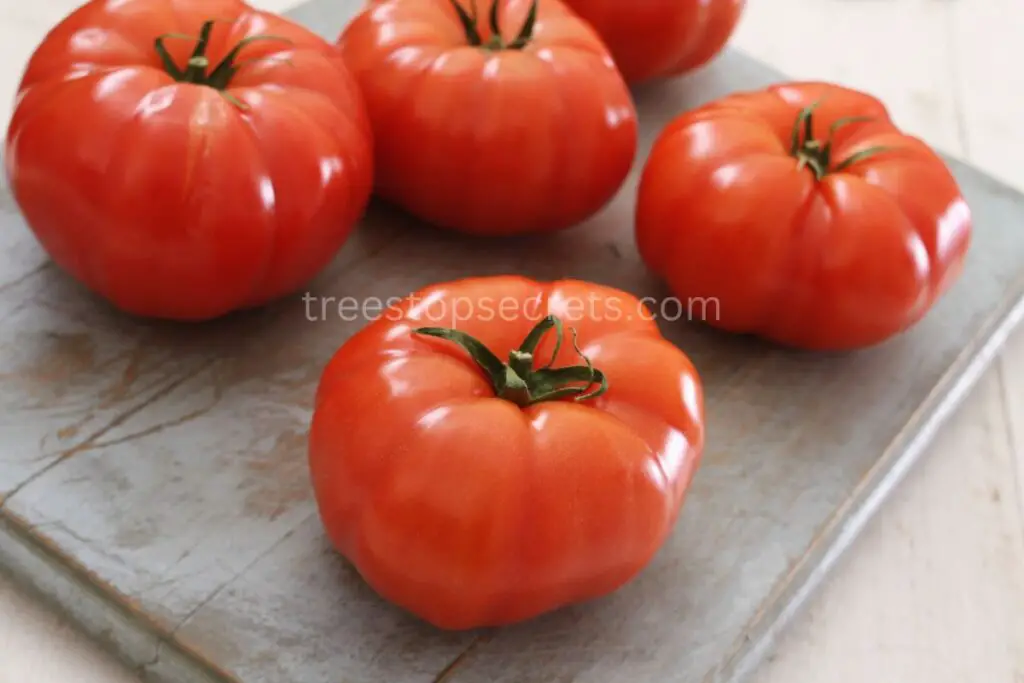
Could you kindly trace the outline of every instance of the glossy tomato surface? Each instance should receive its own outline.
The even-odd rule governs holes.
[[[846,350],[877,344],[915,325],[960,275],[971,240],[972,213],[946,163],[923,142],[898,130],[882,102],[867,94],[826,83],[780,84],[760,92],[735,94],[680,116],[659,135],[642,174],[636,211],[636,233],[642,257],[680,299],[716,300],[707,323],[733,332],[750,333],[790,346],[816,350]]]
[[[364,90],[376,140],[376,193],[422,219],[441,227],[479,235],[506,235],[568,229],[597,212],[617,193],[633,164],[637,143],[636,114],[629,90],[594,31],[557,0],[539,0],[534,21],[530,21],[532,0],[478,0],[477,24],[470,32],[459,17],[457,6],[470,13],[469,0],[376,0],[347,26],[339,40],[345,60]],[[497,6],[499,35],[491,30],[489,17],[491,7]],[[518,48],[514,44],[526,27],[530,36]]]
[[[579,281],[540,283],[511,275],[437,284],[405,299],[344,344],[325,368],[318,390],[309,443],[311,473],[320,514],[330,539],[380,595],[439,627],[457,629],[518,622],[565,605],[607,594],[630,580],[646,565],[668,536],[701,458],[705,438],[703,391],[698,373],[683,352],[664,339],[640,303],[629,294]],[[417,332],[423,326],[465,332],[492,352],[499,376],[536,325],[550,314],[562,321],[562,343],[553,367],[573,370],[548,371],[559,330],[550,328],[527,362],[531,397],[542,397],[551,380],[567,373],[578,380],[573,391],[591,389],[584,357],[605,377],[604,390],[528,403],[510,382],[502,389],[459,343]]]
[[[634,83],[683,74],[703,66],[722,51],[735,31],[747,0],[565,0],[568,5],[595,28],[609,48],[620,70],[629,82]]]
[[[162,318],[193,320],[215,317],[235,309],[256,306],[294,291],[325,266],[346,240],[372,191],[372,139],[362,99],[335,46],[296,24],[233,0],[93,0],[70,15],[48,34],[28,63],[6,139],[5,166],[14,194],[26,220],[53,260],[85,285],[129,313]],[[206,49],[190,70],[187,63],[201,41]],[[166,52],[166,60],[154,42],[163,35]],[[235,47],[241,52],[224,62]]]

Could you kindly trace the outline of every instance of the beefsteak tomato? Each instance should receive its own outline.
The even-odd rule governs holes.
[[[375,0],[345,28],[338,41],[345,59],[361,86],[369,109],[376,142],[376,191],[379,196],[436,226],[478,235],[507,235],[558,230],[575,225],[600,210],[619,190],[634,162],[638,136],[636,114],[631,96],[606,49],[592,29],[557,0],[493,0],[487,22],[478,22],[471,0]]]
[[[363,101],[334,44],[283,18],[254,9],[238,0],[91,0],[52,29],[28,62],[6,139],[5,166],[14,195],[28,223],[54,262],[95,292],[130,314],[195,321],[264,303],[294,291],[326,265],[347,238],[372,193],[372,137]]]
[[[736,93],[679,116],[660,133],[642,172],[636,208],[636,235],[640,254],[652,270],[664,278],[676,297],[714,299],[715,318],[705,322],[730,331],[755,334],[785,345],[807,349],[839,351],[874,345],[910,328],[924,316],[961,273],[972,235],[972,215],[954,177],[940,156],[920,140],[898,130],[882,102],[868,94],[827,83],[783,83],[758,92]]]
[[[703,392],[698,374],[684,353],[663,338],[641,302],[623,292],[579,281],[540,283],[512,275],[441,283],[409,296],[351,338],[328,363],[318,387],[309,443],[309,461],[318,508],[330,540],[379,594],[440,628],[453,629],[508,624],[614,591],[641,571],[667,538],[700,460],[705,438]]]
[[[568,5],[595,28],[610,50],[620,70],[629,82],[634,83],[678,75],[701,67],[720,53],[734,32],[744,9],[746,0],[565,0]]]

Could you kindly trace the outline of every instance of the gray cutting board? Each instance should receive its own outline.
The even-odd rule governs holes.
[[[966,272],[948,297],[913,331],[868,352],[828,356],[795,354],[681,323],[665,323],[664,332],[692,356],[706,382],[709,437],[706,456],[674,535],[646,572],[613,596],[497,632],[452,634],[435,631],[378,599],[328,547],[317,519],[307,479],[305,441],[315,385],[325,361],[357,326],[340,320],[308,323],[300,295],[266,310],[203,326],[150,325],[116,314],[50,266],[7,197],[0,191],[0,490],[7,493],[0,517],[0,565],[48,598],[152,681],[183,683],[237,679],[249,683],[575,683],[736,681],[747,674],[980,373],[1024,309],[1024,199],[961,163],[951,162],[976,214],[976,235]],[[311,292],[319,296],[398,297],[433,281],[511,271],[543,278],[569,276],[602,282],[643,295],[664,295],[640,264],[631,238],[634,174],[613,205],[586,225],[553,237],[488,243],[433,231],[378,205]],[[730,51],[699,75],[638,91],[645,154],[655,132],[676,112],[732,90],[761,86],[782,77],[745,56]],[[358,3],[354,0],[324,0],[298,8],[293,16],[333,39]]]

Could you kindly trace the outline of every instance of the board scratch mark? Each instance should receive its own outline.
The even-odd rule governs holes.
[[[182,416],[112,440],[92,443],[75,449],[75,453],[87,450],[93,450],[123,444],[162,432],[167,429],[183,425],[201,416],[210,410],[220,401],[221,391],[217,390],[213,399],[209,404],[188,413]]]
[[[47,530],[54,530],[73,539],[84,547],[88,547],[100,554],[110,562],[124,568],[128,568],[126,561],[121,557],[113,553],[107,552],[105,548],[96,545],[94,541],[81,535],[68,525],[59,520],[52,520],[38,524],[26,523],[27,528],[31,531],[42,535],[46,535]]]
[[[445,683],[450,680],[457,668],[466,661],[479,646],[490,640],[490,635],[479,635],[474,638],[461,653],[460,653],[450,662],[432,679],[431,683]]]
[[[180,620],[171,631],[170,635],[172,639],[188,621],[259,562],[275,550],[285,541],[291,537],[299,528],[310,520],[317,513],[311,513],[294,525],[227,580],[203,599]]]
[[[29,485],[77,454],[92,448],[102,436],[119,426],[154,402],[169,394],[181,385],[214,363],[212,359],[202,363],[191,372],[169,383],[141,403],[118,415],[79,444],[61,453],[53,461],[30,476],[14,488],[0,499],[0,509],[6,506],[10,500]]]
[[[0,293],[17,286],[21,284],[46,270],[50,267],[51,262],[45,261],[35,268],[12,280],[0,284]]]

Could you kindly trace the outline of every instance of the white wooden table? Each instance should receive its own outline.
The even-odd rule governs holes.
[[[809,608],[785,634],[777,652],[754,680],[759,683],[1024,683],[1024,330],[1012,338],[1007,349],[949,425],[940,434],[929,455],[870,526]],[[1024,191],[1024,3],[1019,0],[876,0],[753,0],[733,44],[796,78],[833,80],[870,91],[886,101],[898,123],[948,153],[958,156]],[[72,630],[0,581],[0,683],[123,683],[135,679],[81,640]],[[8,121],[10,99],[25,61],[48,28],[79,3],[74,0],[3,1],[0,11],[0,123]],[[259,0],[253,4],[272,10],[285,10],[294,0]]]

